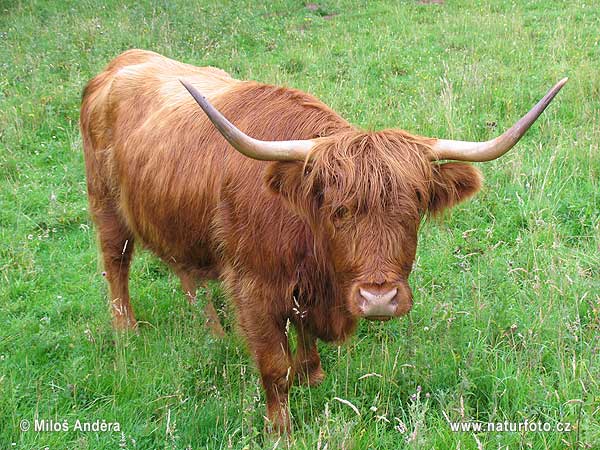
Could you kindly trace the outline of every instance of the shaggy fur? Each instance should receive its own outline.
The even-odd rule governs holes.
[[[115,326],[122,328],[136,325],[128,294],[128,271],[135,242],[149,249],[174,269],[191,301],[200,281],[220,277],[236,304],[238,320],[259,369],[266,394],[268,418],[277,430],[290,429],[287,397],[294,375],[314,385],[324,377],[315,340],[344,341],[352,332],[360,315],[356,300],[360,286],[398,290],[398,315],[407,313],[413,304],[408,279],[414,261],[419,223],[427,212],[438,213],[475,193],[480,188],[480,175],[471,165],[460,163],[435,164],[430,162],[432,140],[397,130],[366,132],[358,130],[314,97],[293,89],[233,79],[220,69],[195,67],[170,60],[151,52],[132,50],[119,55],[84,91],[80,122],[84,146],[90,210],[97,227],[109,285]],[[177,80],[191,81],[237,128],[260,140],[284,140],[323,137],[306,162],[268,162],[251,160],[232,149]],[[288,320],[295,325],[300,339],[296,356],[290,351],[285,328]],[[213,332],[223,334],[211,303],[205,310]]]

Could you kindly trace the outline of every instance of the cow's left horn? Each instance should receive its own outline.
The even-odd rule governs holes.
[[[247,135],[241,131],[230,122],[215,108],[211,104],[196,88],[186,81],[180,80],[183,85],[193,97],[211,121],[227,141],[237,150],[244,155],[257,160],[274,161],[294,161],[292,160],[304,161],[315,144],[313,140],[266,141],[257,140]]]
[[[438,160],[444,159],[477,162],[481,162],[490,161],[498,158],[510,150],[520,139],[545,109],[568,80],[568,78],[564,78],[551,88],[545,96],[524,116],[508,130],[500,136],[492,140],[484,142],[469,142],[439,139],[433,144],[432,149],[434,154],[433,159]]]

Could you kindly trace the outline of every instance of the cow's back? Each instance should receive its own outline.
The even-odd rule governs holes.
[[[117,207],[122,219],[141,242],[167,261],[183,265],[210,266],[214,261],[209,247],[211,218],[219,193],[222,160],[216,157],[214,148],[208,148],[197,140],[198,132],[191,118],[201,118],[194,101],[179,83],[179,79],[189,80],[213,101],[221,94],[239,83],[222,70],[209,67],[202,68],[174,61],[154,53],[140,50],[129,50],[113,60],[102,73],[90,81],[84,92],[81,122],[91,207],[97,209]]]
[[[249,159],[232,149],[178,81],[184,79],[197,87],[219,110],[242,130],[256,138],[267,140],[306,139],[329,134],[350,125],[325,105],[310,95],[293,89],[234,79],[222,70],[179,63],[151,52],[132,50],[119,56],[107,66],[106,70],[91,81],[84,93],[81,118],[91,208],[102,208],[102,201],[116,204],[124,221],[138,239],[167,262],[190,266],[207,267],[215,264],[215,248],[224,246],[223,237],[228,236],[231,246],[252,248],[253,259],[261,260],[261,253],[254,238],[282,216],[290,214],[278,198],[266,192],[262,179],[266,162]],[[222,199],[223,188],[227,187],[228,202]],[[219,223],[219,236],[215,237],[215,223]]]

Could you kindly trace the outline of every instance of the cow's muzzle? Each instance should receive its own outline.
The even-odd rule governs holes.
[[[355,296],[354,296],[359,315],[370,320],[389,320],[390,318],[403,315],[410,311],[412,304],[412,294],[409,287],[406,284],[392,285],[387,284],[364,284],[359,286]]]

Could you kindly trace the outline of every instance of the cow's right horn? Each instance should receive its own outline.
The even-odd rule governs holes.
[[[230,122],[215,108],[211,104],[196,88],[186,81],[180,80],[182,84],[193,97],[211,121],[227,141],[237,150],[246,156],[257,160],[274,161],[294,161],[292,160],[304,161],[315,144],[313,140],[266,141],[257,140],[247,135],[241,131]]]
[[[524,116],[503,134],[492,140],[484,142],[472,142],[438,139],[432,147],[433,153],[433,159],[438,160],[442,159],[467,161],[474,162],[481,162],[490,161],[498,158],[503,155],[515,145],[545,109],[568,80],[568,78],[564,78],[551,88],[545,96]]]

